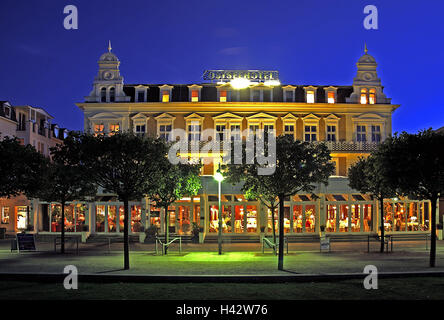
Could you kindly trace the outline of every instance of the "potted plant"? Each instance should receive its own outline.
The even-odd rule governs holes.
[[[325,237],[325,225],[320,225],[320,236],[321,238]]]
[[[193,222],[192,225],[192,242],[194,243],[198,243],[199,241],[199,233],[201,229],[197,223]]]

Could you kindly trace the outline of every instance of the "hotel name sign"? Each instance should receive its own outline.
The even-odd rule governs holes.
[[[203,75],[203,80],[220,81],[229,81],[234,79],[239,78],[247,79],[253,81],[269,81],[274,80],[279,81],[279,71],[251,70],[206,70]]]

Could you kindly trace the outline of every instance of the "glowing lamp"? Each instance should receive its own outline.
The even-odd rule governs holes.
[[[279,86],[281,84],[280,81],[276,80],[268,80],[264,82],[264,85],[267,86]]]
[[[243,78],[236,78],[230,81],[230,85],[235,89],[242,89],[246,88],[251,84],[250,80]]]
[[[214,179],[219,182],[222,182],[224,179],[224,177],[218,169],[215,175],[214,174]]]

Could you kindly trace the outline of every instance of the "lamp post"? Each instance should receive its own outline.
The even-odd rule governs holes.
[[[219,166],[214,177],[215,180],[218,181],[218,215],[219,219],[218,236],[218,252],[220,256],[222,253],[222,216],[221,195],[221,183],[224,179],[220,169],[220,163]]]

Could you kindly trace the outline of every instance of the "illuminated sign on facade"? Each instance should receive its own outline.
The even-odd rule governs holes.
[[[213,81],[226,82],[239,78],[246,79],[255,82],[275,81],[279,81],[279,71],[251,70],[206,70],[203,75],[203,80],[209,80]]]

